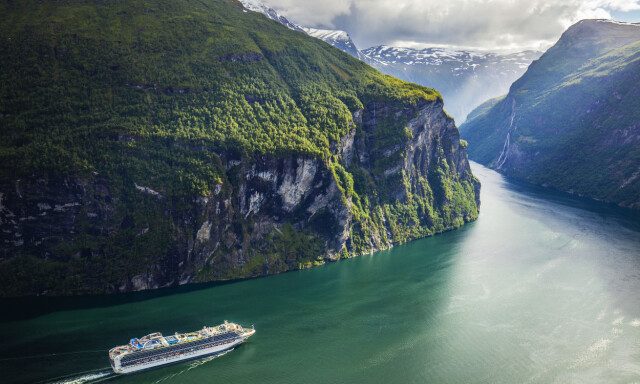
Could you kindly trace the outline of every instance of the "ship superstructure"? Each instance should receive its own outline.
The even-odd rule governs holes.
[[[187,333],[178,333],[168,336],[164,336],[160,333],[153,333],[140,338],[132,338],[128,344],[112,348],[109,352],[109,356],[112,368],[117,373],[129,373],[159,366],[217,354],[232,349],[243,342],[255,333],[255,328],[244,328],[236,323],[225,322],[215,327],[204,327],[199,331]]]

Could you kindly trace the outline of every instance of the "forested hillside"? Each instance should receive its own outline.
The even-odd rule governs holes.
[[[532,64],[524,75],[513,84],[508,95],[500,99],[491,100],[476,109],[461,129],[463,136],[469,143],[469,149],[472,159],[491,166],[506,174],[538,184],[640,210],[640,25],[598,20],[583,20],[568,29],[556,44],[537,61]]]
[[[442,110],[442,98],[436,91],[386,76],[325,43],[243,9],[237,1],[214,0],[196,1],[146,0],[102,2],[75,0],[51,2],[29,1],[0,3],[0,144],[0,226],[3,243],[0,264],[0,295],[101,293],[153,288],[165,285],[256,276],[298,268],[387,247],[392,244],[454,228],[477,217],[478,182],[472,176],[455,127]]]

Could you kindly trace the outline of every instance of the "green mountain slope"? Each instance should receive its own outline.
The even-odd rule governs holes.
[[[460,127],[463,136],[469,143],[469,155],[475,160],[493,167],[506,174],[538,184],[634,208],[640,209],[640,25],[609,22],[601,20],[584,20],[569,28],[557,43],[535,62],[523,76],[513,84],[508,95],[500,101],[492,100],[477,109],[469,120]]]
[[[397,243],[455,228],[477,216],[479,183],[472,177],[456,126],[442,111],[442,98],[436,91],[388,77],[325,43],[243,9],[236,0],[175,1],[169,0],[108,1],[6,2],[0,3],[0,147],[0,295],[103,293],[154,288],[167,285],[258,276],[299,268],[384,248]]]

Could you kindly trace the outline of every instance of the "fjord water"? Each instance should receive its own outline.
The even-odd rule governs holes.
[[[640,216],[622,209],[510,181],[475,163],[472,170],[483,181],[480,219],[458,230],[377,253],[311,269],[264,278],[208,287],[165,289],[157,292],[86,298],[40,299],[2,301],[3,320],[0,326],[0,369],[4,382],[71,381],[79,382],[108,380],[123,383],[395,383],[632,383],[640,381]],[[129,376],[116,377],[108,372],[107,349],[149,332],[191,331],[226,319],[257,328],[257,334],[236,350],[218,358],[180,364]]]

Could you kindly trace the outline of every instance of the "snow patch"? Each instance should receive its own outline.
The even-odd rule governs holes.
[[[331,30],[302,27],[303,30],[309,35],[320,39],[325,41],[330,40],[347,42],[351,40],[347,32],[340,30]]]

